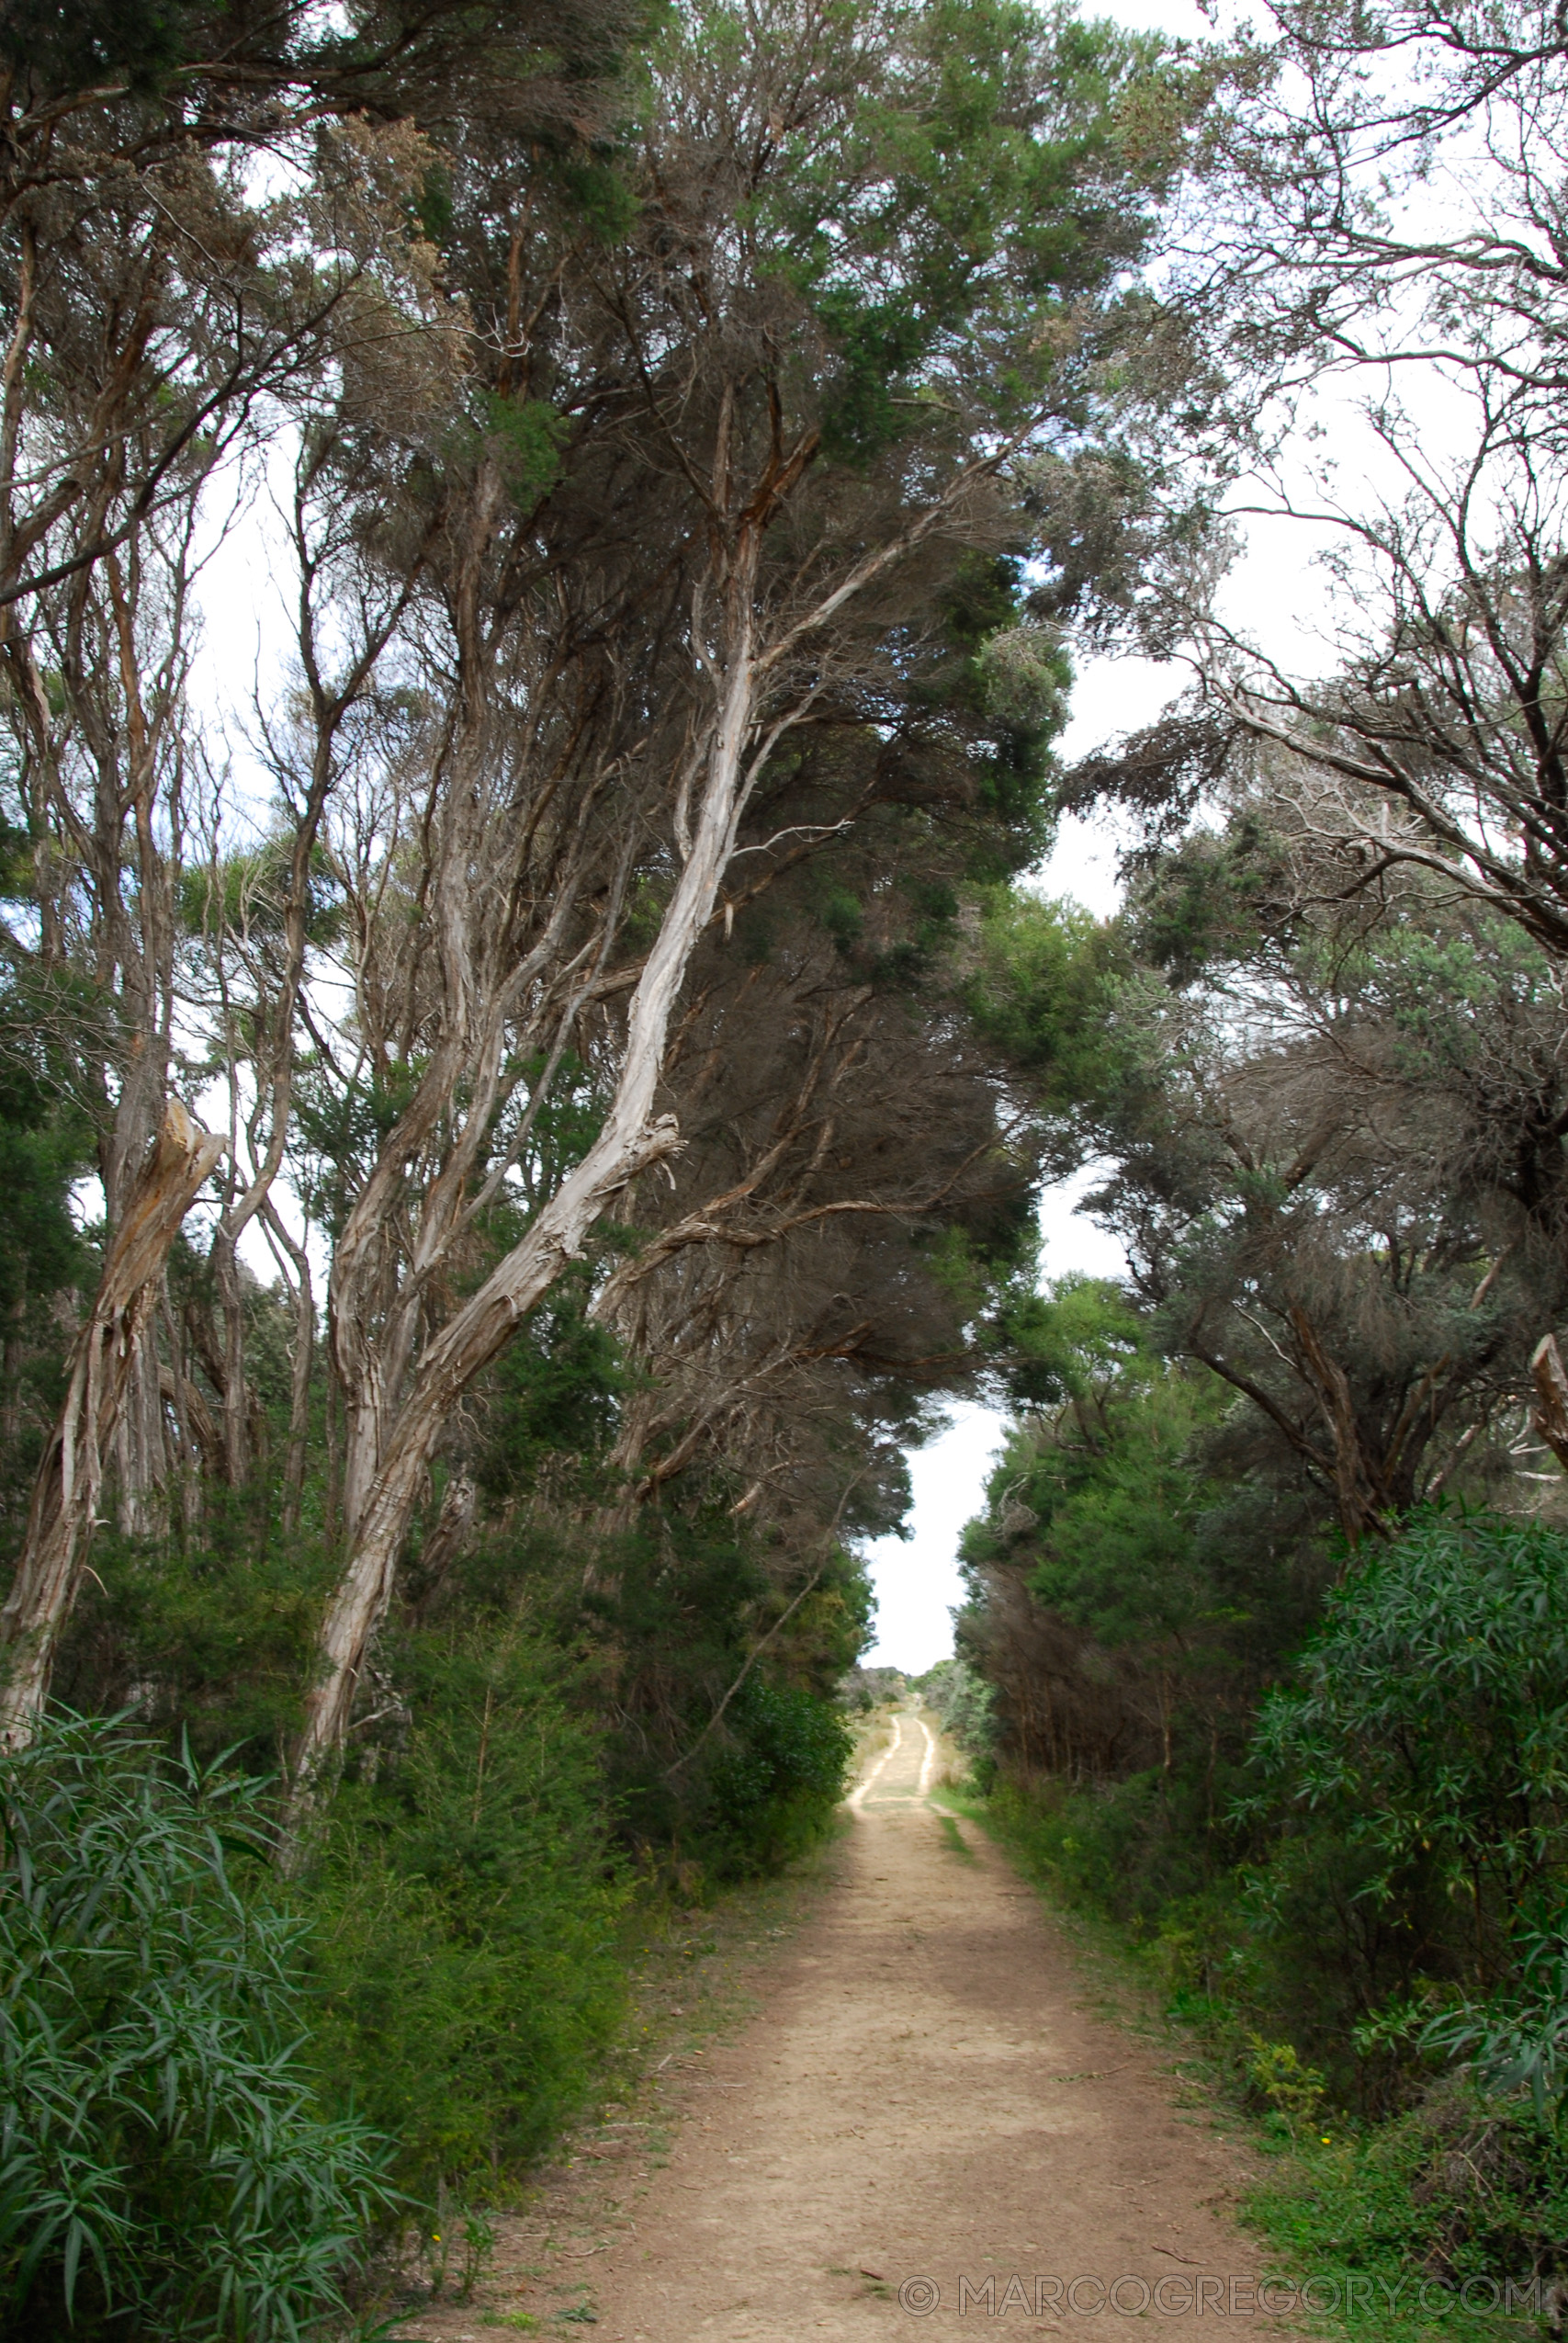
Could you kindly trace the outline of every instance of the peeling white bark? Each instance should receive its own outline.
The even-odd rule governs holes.
[[[711,638],[704,622],[704,588],[694,594],[692,634],[698,669],[713,689],[706,723],[676,777],[681,874],[630,1002],[624,1061],[609,1113],[595,1141],[514,1248],[403,1373],[413,1345],[413,1319],[406,1306],[371,1375],[369,1345],[356,1313],[342,1306],[354,1294],[356,1257],[373,1245],[378,1219],[401,1177],[401,1161],[382,1163],[358,1200],[334,1262],[334,1341],[350,1408],[349,1561],[324,1619],[303,1729],[296,1748],[284,1861],[293,1861],[321,1781],[343,1746],[366,1657],[391,1599],[399,1554],[440,1438],[462,1394],[556,1282],[615,1195],[682,1142],[673,1118],[653,1114],[674,1011],[695,946],[714,912],[752,786],[782,736],[810,711],[817,685],[783,684],[788,662],[814,634],[956,512],[972,488],[1006,460],[1013,442],[964,471],[901,531],[873,549],[763,645],[758,641],[756,592],[763,532],[810,462],[816,441],[805,438],[788,456],[777,448],[710,581],[723,595]],[[427,1074],[428,1113],[445,1103],[439,1085]],[[468,1175],[466,1161],[443,1171],[449,1183]],[[454,981],[452,998],[467,1002],[465,984]],[[447,948],[460,958],[460,936]]]
[[[293,1824],[302,1821],[322,1771],[343,1743],[364,1658],[390,1600],[399,1552],[439,1437],[462,1393],[580,1252],[593,1224],[628,1183],[681,1144],[675,1120],[653,1113],[672,1012],[695,945],[713,912],[744,805],[757,682],[747,622],[743,645],[730,662],[712,737],[705,783],[687,858],[630,1003],[626,1055],[611,1108],[594,1143],[516,1246],[426,1349],[385,1440],[374,1477],[355,1491],[350,1516],[358,1522],[351,1559],[324,1621],[319,1654],[320,1677],[308,1696],[306,1722],[296,1754]]]
[[[196,1125],[177,1100],[169,1100],[160,1135],[137,1180],[108,1253],[92,1312],[73,1348],[66,1398],[35,1481],[26,1539],[10,1594],[0,1614],[0,1744],[15,1749],[30,1741],[46,1702],[55,1650],[73,1602],[97,1510],[106,1456],[114,1443],[148,1323],[155,1310],[170,1249],[196,1195],[224,1151],[226,1141]]]

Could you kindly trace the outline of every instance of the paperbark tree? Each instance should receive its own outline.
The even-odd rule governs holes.
[[[231,151],[239,127],[130,80],[83,87],[45,40],[4,77],[8,131],[0,191],[0,292],[8,314],[0,391],[0,705],[16,755],[6,820],[26,837],[31,864],[6,936],[6,958],[69,1027],[76,1096],[94,1102],[111,1267],[141,1162],[176,1105],[168,1093],[185,941],[183,880],[190,834],[219,824],[216,785],[188,703],[203,556],[221,532],[220,476],[280,419],[280,399],[316,388],[324,369],[386,370],[390,348],[418,353],[402,376],[450,367],[454,339],[407,204],[429,152],[406,126],[321,128],[297,190],[276,201],[254,194]],[[171,1246],[179,1224],[158,1212],[140,1230],[138,1299],[121,1293],[115,1270],[97,1310],[118,1364],[90,1376],[93,1453],[113,1460],[121,1518],[139,1532],[161,1527],[169,1457],[163,1364],[143,1333],[152,1316],[150,1231]],[[39,1623],[38,1602],[72,1600],[70,1506],[58,1534],[43,1500],[35,1505],[16,1584],[30,1644],[51,1640],[60,1622]],[[230,1475],[243,1470],[244,1385],[234,1238],[276,1171],[272,1156],[219,1239],[230,1373],[219,1382]],[[53,1441],[70,1468],[83,1398],[74,1383]],[[320,794],[301,813],[299,857],[307,862]]]
[[[170,1100],[157,1143],[138,1174],[118,1224],[92,1309],[72,1353],[67,1399],[36,1479],[22,1559],[0,1617],[0,1655],[6,1670],[0,1688],[0,1744],[14,1749],[31,1738],[47,1697],[54,1650],[83,1568],[111,1443],[118,1429],[127,1387],[144,1352],[171,1245],[195,1196],[218,1162],[224,1142],[193,1124],[177,1100]]]
[[[1382,1535],[1458,1478],[1472,1488],[1510,1471],[1528,1437],[1530,1351],[1559,1308],[1566,1192],[1562,1172],[1561,988],[1548,961],[1509,925],[1412,870],[1382,903],[1294,905],[1267,793],[1238,805],[1227,839],[1200,838],[1147,877],[1135,901],[1142,934],[1179,974],[1179,990],[1144,973],[1127,983],[1117,1016],[1125,1053],[1080,1121],[1080,1145],[1112,1162],[1096,1206],[1125,1239],[1134,1277],[1171,1351],[1201,1362],[1250,1403],[1229,1438],[1251,1468],[1312,1488],[1331,1503],[1348,1545]]]

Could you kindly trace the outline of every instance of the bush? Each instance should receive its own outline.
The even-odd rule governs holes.
[[[1298,1666],[1299,1687],[1274,1695],[1263,1707],[1256,1743],[1259,1761],[1299,1805],[1348,1814],[1355,1835],[1375,1851],[1385,1888],[1403,1868],[1441,1867],[1458,1894],[1486,1905],[1503,1940],[1543,1889],[1551,1896],[1568,1855],[1568,1754],[1561,1726],[1568,1703],[1568,1537],[1541,1524],[1443,1507],[1416,1515],[1387,1550],[1364,1564],[1327,1598],[1324,1624]]]
[[[939,1715],[942,1728],[970,1760],[974,1779],[982,1789],[988,1789],[996,1779],[996,1689],[960,1656],[938,1663],[919,1682],[919,1690]]]
[[[621,2016],[624,1991],[616,1935],[626,1893],[613,1857],[596,1735],[569,1706],[559,1658],[513,1625],[471,1642],[414,1641],[400,1668],[422,1720],[372,1781],[344,1785],[305,1892],[316,1922],[317,2058],[324,2087],[347,2093],[399,2141],[397,2178],[430,2203],[443,2184],[513,2170],[547,2145],[588,2097]]]
[[[301,2068],[300,1925],[267,1898],[258,1865],[243,1893],[230,1866],[251,1869],[264,1830],[254,1786],[189,1760],[177,1764],[100,1720],[53,1721],[28,1751],[0,1759],[0,1806],[6,1831],[0,1890],[0,2333],[20,2339],[101,2334],[267,2343],[342,2305],[341,2281],[367,2225],[391,2203],[380,2143],[355,2118],[324,2119]]]
[[[1537,2122],[1527,2105],[1502,2108],[1451,2077],[1437,2086],[1418,2107],[1366,2133],[1325,2116],[1321,2134],[1314,2125],[1252,2201],[1250,2212],[1287,2262],[1327,2283],[1355,2281],[1360,2306],[1345,2323],[1359,2337],[1447,2337],[1452,2343],[1529,2332],[1519,2320],[1489,2310],[1497,2280],[1526,2287],[1533,2277],[1560,2281],[1568,2203],[1568,2144],[1553,2126]],[[1455,2291],[1424,2309],[1423,2287],[1429,2279]]]
[[[854,1741],[840,1715],[828,1703],[799,1688],[764,1684],[752,1677],[741,1688],[727,1715],[731,1739],[711,1767],[710,1783],[714,1801],[716,1850],[732,1869],[768,1868],[788,1862],[825,1830],[841,1794]]]

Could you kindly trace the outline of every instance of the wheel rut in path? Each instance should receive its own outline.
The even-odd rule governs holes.
[[[1169,2079],[1134,2037],[1083,2010],[1081,1979],[1033,1895],[980,1834],[938,1814],[926,1801],[936,1749],[924,1722],[905,1712],[891,1747],[850,1799],[855,1824],[840,1880],[767,1974],[767,2007],[736,2039],[710,2054],[665,2168],[650,2173],[634,2224],[592,2262],[592,2298],[601,2335],[620,2343],[801,2343],[804,2337],[967,2337],[1004,2324],[1082,2335],[1084,2343],[1163,2329],[1174,2343],[1279,2325],[1251,2307],[1264,2264],[1223,2210],[1247,2177],[1241,2157],[1201,2113],[1178,2111]]]

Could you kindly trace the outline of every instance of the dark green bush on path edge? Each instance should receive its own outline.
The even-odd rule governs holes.
[[[545,1643],[513,1623],[496,1623],[485,1633],[411,1640],[399,1656],[414,1717],[401,1750],[370,1780],[343,1783],[298,1894],[310,1921],[311,2057],[326,2094],[351,2083],[358,2109],[396,2142],[394,2175],[427,2208],[446,2187],[491,2186],[544,2150],[591,2098],[624,2016],[625,1983],[620,1928],[629,1884],[614,1849],[602,1774],[602,1732],[570,1707],[571,1670]]]
[[[47,2337],[244,2338],[244,2343],[295,2337],[337,2309],[361,2239],[395,2200],[385,2172],[386,2145],[355,2118],[322,2112],[300,2057],[309,2019],[300,1978],[303,1924],[273,1902],[260,1861],[265,1828],[256,1784],[166,1754],[109,1720],[51,1719],[30,1749],[0,1759],[0,2336],[37,2343]]]

